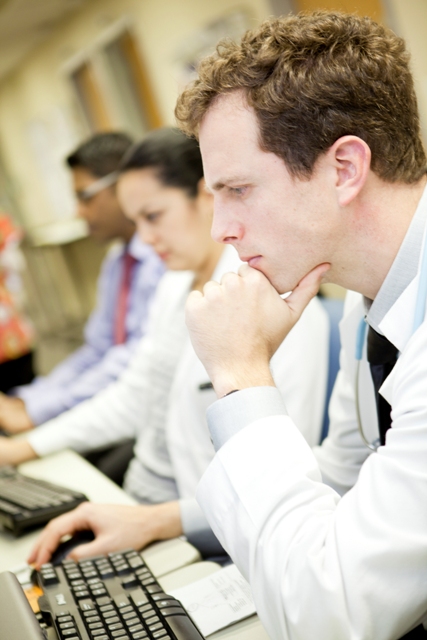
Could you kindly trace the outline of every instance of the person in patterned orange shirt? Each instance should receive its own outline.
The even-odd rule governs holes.
[[[32,363],[32,350],[34,338],[33,328],[21,310],[22,285],[19,273],[22,265],[22,258],[18,248],[22,235],[21,231],[15,226],[7,214],[0,212],[0,391],[4,393],[16,385],[30,382],[34,378]]]

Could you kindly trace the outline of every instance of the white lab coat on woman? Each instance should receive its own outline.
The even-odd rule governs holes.
[[[354,390],[356,373],[355,350],[357,329],[365,311],[360,297],[351,295],[341,327],[342,346],[341,369],[332,398],[330,436],[321,448],[313,454],[284,408],[252,422],[231,434],[222,424],[243,405],[253,410],[252,402],[279,404],[274,388],[264,388],[261,397],[257,390],[247,389],[217,402],[208,412],[208,422],[218,452],[203,478],[198,489],[198,499],[214,532],[251,584],[258,612],[271,638],[285,640],[395,640],[422,621],[427,610],[427,320],[411,335],[419,278],[419,273],[398,297],[378,327],[402,354],[380,391],[392,406],[392,428],[387,432],[386,445],[370,456],[357,428]],[[365,437],[372,442],[379,435],[373,412],[373,393],[365,356],[360,369],[362,406],[362,420]],[[342,497],[322,481],[321,470],[325,479],[343,492],[357,480],[355,486]]]

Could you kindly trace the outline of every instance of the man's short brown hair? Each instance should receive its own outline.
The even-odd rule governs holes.
[[[384,181],[414,183],[426,172],[426,158],[421,139],[417,102],[404,41],[389,30],[366,17],[321,11],[267,20],[256,29],[245,34],[240,43],[222,40],[214,54],[204,59],[200,65],[197,79],[179,97],[176,109],[176,116],[180,127],[189,135],[197,136],[199,126],[207,110],[218,97],[230,91],[243,90],[247,102],[255,111],[259,123],[261,148],[282,158],[291,174],[300,178],[310,178],[317,158],[343,135],[356,135],[368,144],[372,153],[371,169]]]

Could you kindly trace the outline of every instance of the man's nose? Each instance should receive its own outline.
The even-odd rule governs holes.
[[[214,213],[211,231],[211,236],[216,242],[223,243],[231,243],[237,240],[240,240],[243,234],[243,229],[241,224],[233,214],[232,209],[219,203],[214,205]]]

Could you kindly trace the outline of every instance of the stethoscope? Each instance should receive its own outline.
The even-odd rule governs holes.
[[[368,325],[364,316],[361,320],[357,331],[355,355],[356,360],[355,391],[356,418],[359,432],[362,439],[367,448],[375,452],[380,446],[380,439],[378,438],[371,442],[366,437],[364,433],[360,410],[359,397],[359,374],[366,334],[367,327]],[[413,325],[411,335],[413,335],[423,322],[425,317],[427,298],[427,242],[425,242],[421,260],[420,277],[418,286]]]

